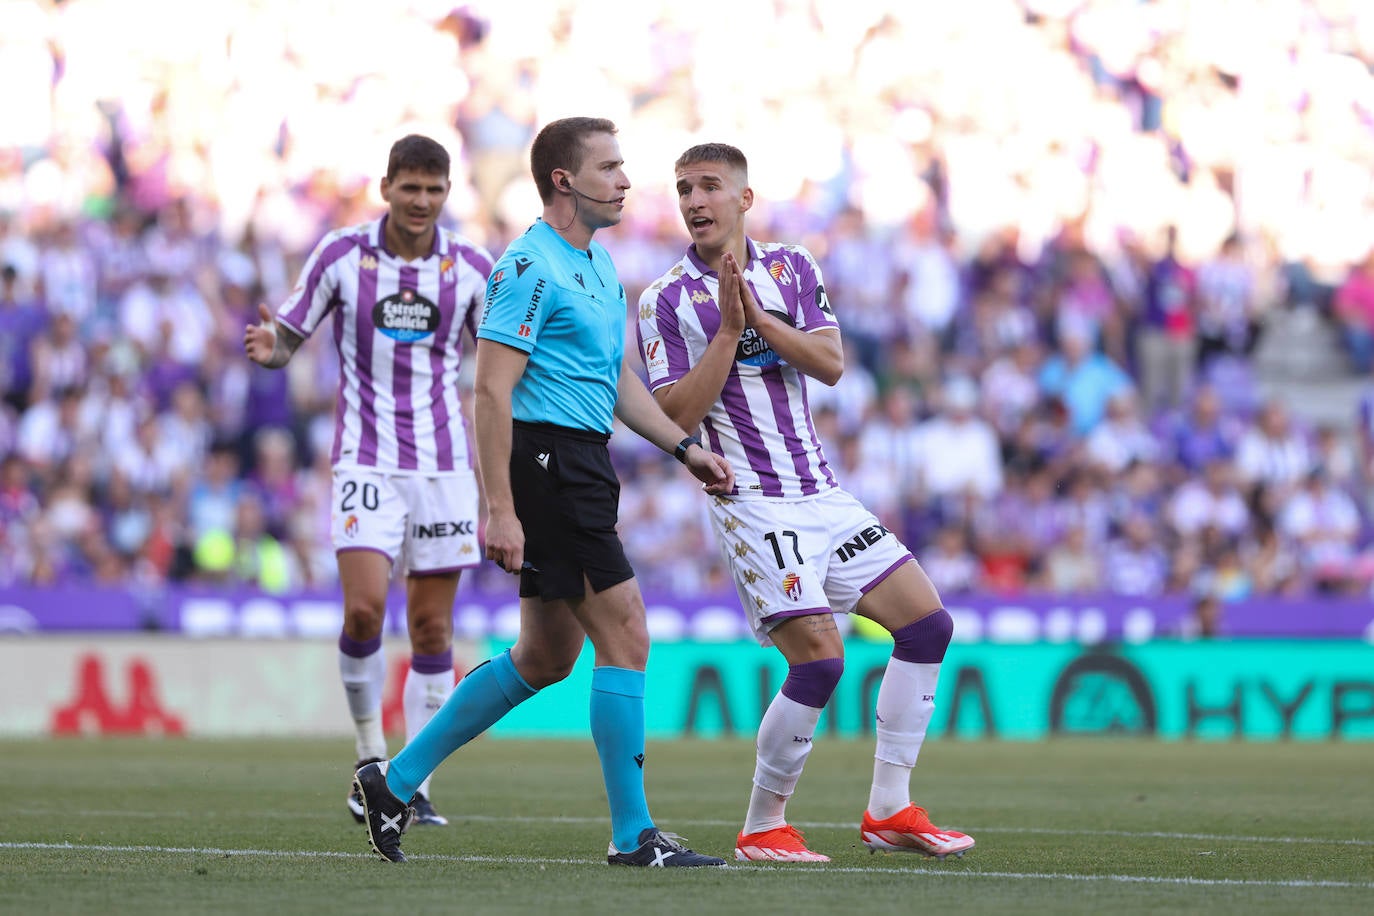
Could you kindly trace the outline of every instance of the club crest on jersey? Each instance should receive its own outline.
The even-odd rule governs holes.
[[[441,259],[439,267],[441,275],[442,275],[447,279],[454,266],[454,259],[447,257]]]
[[[770,263],[768,267],[768,271],[775,281],[785,286],[791,285],[792,279],[792,275],[784,261],[776,260]]]
[[[794,602],[800,600],[802,593],[802,581],[797,573],[789,572],[784,577],[782,581],[782,588],[787,597]]]
[[[384,335],[399,342],[412,342],[431,335],[438,329],[440,322],[440,312],[435,304],[412,289],[403,289],[378,301],[373,310],[374,326]]]

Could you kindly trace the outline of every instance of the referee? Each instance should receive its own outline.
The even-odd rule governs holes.
[[[685,464],[709,494],[728,493],[734,476],[726,460],[709,452],[665,415],[634,372],[625,368],[626,297],[609,254],[592,237],[597,230],[620,223],[628,187],[614,123],[604,119],[568,118],[546,124],[531,146],[531,170],[543,204],[543,216],[508,247],[491,272],[477,344],[475,436],[487,507],[486,556],[520,577],[521,627],[516,646],[470,672],[431,721],[389,764],[371,764],[358,772],[359,788],[369,807],[368,831],[375,849],[391,861],[404,861],[399,837],[409,822],[404,801],[445,758],[539,690],[569,675],[588,637],[595,649],[590,718],[610,808],[612,835],[607,862],[618,866],[723,866],[724,860],[693,852],[654,825],[644,796],[644,684],[649,645],[643,598],[616,531],[619,485],[607,447],[615,418]]]

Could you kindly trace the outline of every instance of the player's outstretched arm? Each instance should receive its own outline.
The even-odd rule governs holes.
[[[280,368],[286,365],[303,340],[289,329],[277,323],[271,312],[265,304],[260,303],[258,307],[260,323],[246,325],[244,335],[244,350],[247,357],[254,362],[268,368]]]
[[[633,431],[669,454],[675,454],[678,446],[687,434],[660,407],[628,362],[623,362],[618,385],[618,394],[615,415]],[[682,458],[683,462],[698,480],[704,484],[705,491],[713,495],[728,493],[734,486],[734,473],[727,460],[698,445],[691,445]]]

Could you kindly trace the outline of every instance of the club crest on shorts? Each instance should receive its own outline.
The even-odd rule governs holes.
[[[782,586],[784,592],[791,601],[800,601],[802,594],[802,581],[797,573],[789,572],[783,577]]]

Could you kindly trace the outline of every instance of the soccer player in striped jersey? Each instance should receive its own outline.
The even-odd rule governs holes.
[[[779,647],[790,671],[760,723],[752,796],[736,846],[737,860],[826,862],[785,819],[785,807],[800,778],[820,714],[843,673],[844,644],[833,614],[852,611],[891,631],[895,645],[879,690],[876,712],[877,746],[869,802],[861,822],[862,841],[871,848],[959,856],[975,844],[970,836],[931,825],[925,810],[910,803],[909,781],[932,714],[938,671],[953,630],[936,590],[909,550],[837,481],[818,439],[807,404],[807,376],[833,386],[844,371],[840,332],[815,260],[801,246],[758,243],[745,233],[745,215],[753,203],[744,154],[732,145],[709,143],[688,149],[675,164],[679,207],[692,243],[683,259],[641,295],[638,316],[638,339],[651,390],[665,412],[686,430],[700,430],[708,445],[734,466],[736,487],[710,501],[712,523],[759,643]]]
[[[382,695],[387,667],[381,646],[389,583],[394,565],[406,572],[407,619],[412,655],[402,695],[407,735],[416,734],[453,691],[452,609],[461,570],[479,563],[478,494],[459,397],[458,378],[464,331],[473,336],[494,259],[482,246],[437,225],[450,190],[450,156],[442,145],[426,136],[408,135],[393,144],[379,190],[389,210],[377,220],[329,232],[318,244],[304,266],[299,283],[275,313],[259,305],[260,324],[245,327],[246,356],[262,366],[279,370],[327,318],[341,366],[332,457],[333,538],[344,602],[344,620],[338,644],[340,675],[356,731],[357,766],[388,756],[382,721]],[[417,822],[440,825],[448,822],[433,809],[427,779],[413,799]],[[360,797],[350,790],[347,807],[359,823],[366,817]]]

